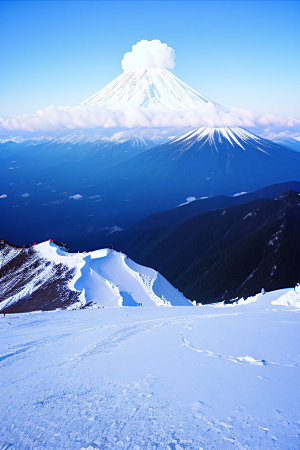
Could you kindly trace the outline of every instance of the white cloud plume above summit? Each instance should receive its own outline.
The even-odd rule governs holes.
[[[122,69],[126,72],[138,67],[148,68],[169,69],[173,69],[175,66],[175,51],[170,47],[168,47],[166,43],[162,43],[159,39],[150,41],[146,40],[142,40],[136,44],[132,46],[132,51],[125,53],[122,62]]]

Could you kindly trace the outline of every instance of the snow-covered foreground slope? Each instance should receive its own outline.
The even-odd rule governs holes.
[[[59,308],[75,309],[89,306],[98,307],[143,306],[189,306],[193,304],[188,300],[155,270],[136,264],[124,254],[110,249],[103,249],[85,253],[69,253],[51,241],[46,241],[33,247],[20,249],[15,248],[7,243],[2,243],[0,250],[1,288],[3,296],[0,302],[0,311],[7,313],[26,312],[40,310],[52,310]]]
[[[0,323],[1,357],[0,361],[1,413],[1,448],[9,449],[177,449],[298,449],[300,444],[299,333],[299,307],[289,306],[291,296],[300,299],[300,291],[281,297],[291,291],[286,289],[249,299],[257,301],[233,306],[206,306],[194,308],[129,308],[64,311],[1,316]],[[280,296],[282,305],[272,304]]]

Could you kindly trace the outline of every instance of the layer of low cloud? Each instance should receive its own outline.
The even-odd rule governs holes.
[[[180,128],[191,127],[195,128],[203,126],[210,127],[232,127],[237,126],[253,130],[258,129],[266,129],[270,134],[278,130],[290,130],[291,132],[300,130],[300,121],[289,117],[285,118],[269,114],[260,114],[249,110],[233,108],[226,110],[221,109],[209,102],[204,106],[195,110],[167,111],[151,111],[144,108],[138,108],[130,107],[125,110],[114,111],[102,108],[97,105],[62,106],[56,107],[52,105],[42,110],[38,110],[35,114],[26,115],[10,118],[6,120],[0,118],[0,130],[5,131],[47,131],[84,128],[125,128],[150,127],[160,128],[173,127]]]
[[[122,67],[125,72],[138,67],[148,68],[171,69],[175,68],[175,52],[172,48],[167,46],[167,44],[163,43],[158,39],[150,41],[146,40],[142,40],[136,44],[132,46],[132,51],[125,54],[122,63]]]
[[[297,129],[295,133],[293,129],[292,129],[276,132],[276,128],[275,130],[271,128],[266,128],[262,134],[261,132],[261,136],[267,139],[274,140],[272,139],[284,140],[291,139],[300,142],[300,127],[298,127],[298,131]]]

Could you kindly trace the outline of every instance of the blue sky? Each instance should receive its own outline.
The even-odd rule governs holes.
[[[99,1],[72,2],[40,1],[0,1],[1,70],[0,75],[0,117],[5,118],[24,113],[31,113],[51,105],[76,105],[101,89],[122,72],[121,61],[126,52],[141,39],[159,39],[175,50],[176,54],[174,74],[200,93],[227,107],[231,106],[300,119],[300,2],[296,1],[210,1],[153,1],[111,2]]]

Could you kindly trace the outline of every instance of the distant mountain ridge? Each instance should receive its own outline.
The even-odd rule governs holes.
[[[227,196],[218,196],[209,198],[197,199],[172,209],[152,214],[142,219],[131,226],[113,235],[108,237],[104,240],[104,244],[109,245],[112,239],[116,247],[126,253],[130,252],[131,247],[137,239],[140,239],[150,231],[160,232],[162,234],[171,227],[189,219],[199,214],[213,210],[222,209],[261,199],[265,200],[274,198],[279,196],[290,189],[300,194],[300,182],[294,181],[282,183],[265,187],[259,190],[241,195],[229,197]]]
[[[272,139],[272,141],[296,151],[300,152],[300,137],[292,137],[288,138],[287,136],[283,137],[276,137]]]
[[[163,214],[148,218],[149,228],[146,219],[115,237],[115,244],[141,264],[150,265],[164,275],[169,281],[189,298],[202,303],[216,302],[237,297],[246,297],[256,294],[263,288],[268,291],[294,285],[300,280],[300,195],[291,190],[273,199],[258,199],[238,205],[192,215],[185,220],[181,220],[173,225],[166,223]],[[185,207],[188,211],[192,204]]]

